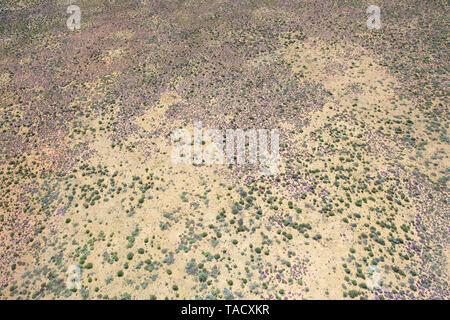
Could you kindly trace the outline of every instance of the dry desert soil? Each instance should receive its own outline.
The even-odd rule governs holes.
[[[372,4],[364,1],[274,0],[249,1],[165,0],[89,0],[29,1],[3,0],[0,9],[0,299],[449,299],[449,204],[450,150],[448,101],[448,2],[416,0],[376,1],[381,10],[381,29],[368,28],[366,8]],[[258,163],[175,163],[172,158],[174,132],[182,128],[193,134],[195,122],[201,122],[204,129],[279,130],[279,163],[274,174],[262,174]],[[69,30],[67,6],[76,5],[81,11],[80,29]],[[212,142],[203,140],[204,148]]]

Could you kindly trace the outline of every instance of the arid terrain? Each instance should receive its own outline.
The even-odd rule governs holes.
[[[396,1],[246,0],[111,0],[2,0],[0,10],[0,299],[387,299],[449,299],[450,268],[448,182],[450,178],[448,90],[449,82],[449,1],[403,0]],[[195,122],[201,122],[204,129],[279,130],[279,165],[275,174],[262,174],[257,163],[173,163],[173,133],[181,128],[193,133]],[[381,28],[368,28],[368,5],[381,7]],[[80,7],[80,29],[68,29],[68,5]]]

